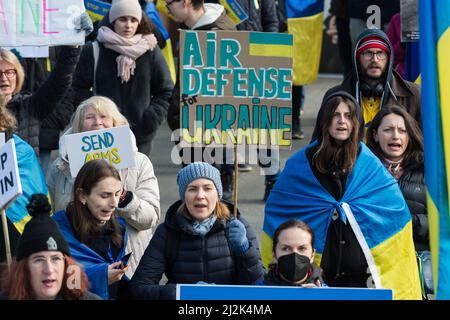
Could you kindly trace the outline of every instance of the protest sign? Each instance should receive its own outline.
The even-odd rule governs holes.
[[[112,128],[85,132],[65,136],[65,145],[71,147],[67,147],[67,151],[69,159],[71,173],[72,177],[76,177],[77,173],[86,162],[96,159],[104,159],[117,169],[121,169],[135,167],[135,159],[131,134],[130,126],[120,126]]]
[[[328,287],[312,288],[308,288],[284,286],[260,286],[226,285],[195,285],[177,284],[176,295],[176,300],[393,300],[393,291],[389,289],[361,288],[334,288]]]
[[[287,146],[291,146],[292,52],[292,35],[287,34],[252,32],[242,31],[238,32],[222,31],[180,31],[180,86],[181,140],[182,146],[198,143],[205,145],[213,144],[222,145],[230,145]]]
[[[15,145],[13,139],[11,139],[0,148],[0,208],[4,209],[8,204],[15,200],[18,196],[22,194],[22,189],[21,182],[19,177],[19,173],[16,155]]]
[[[5,134],[6,133],[0,132],[0,147],[2,147],[4,145],[5,141]]]
[[[28,46],[24,47],[3,47],[11,51],[17,51],[19,54],[21,58],[48,58],[49,56],[49,47],[47,46]]]
[[[225,9],[227,13],[227,16],[237,25],[244,21],[248,19],[248,15],[243,9],[240,5],[237,0],[219,0],[219,2]]]
[[[93,21],[95,21],[102,20],[105,15],[109,12],[111,5],[109,3],[97,0],[84,0],[84,4],[87,12]]]
[[[418,12],[419,7],[418,0],[401,0],[400,4],[401,26],[401,41],[404,42],[418,41],[420,37],[419,26],[419,10]]]
[[[4,46],[40,46],[71,45],[84,44],[85,32],[76,32],[74,23],[76,19],[84,10],[83,0],[0,0],[0,43]]]

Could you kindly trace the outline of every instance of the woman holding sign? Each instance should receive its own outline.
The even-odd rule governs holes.
[[[39,154],[39,140],[40,122],[52,112],[63,98],[71,85],[73,73],[77,64],[81,49],[77,46],[61,46],[61,52],[55,66],[47,79],[33,94],[21,92],[25,79],[24,69],[15,54],[8,50],[0,47],[0,93],[4,95],[7,109],[14,115],[17,121],[16,133],[33,147],[36,153]],[[79,23],[77,23],[77,31],[86,31],[86,35],[93,30],[92,22],[87,14],[83,13],[79,18]]]
[[[347,93],[340,91],[328,97],[321,108],[324,112],[320,113],[317,122],[318,139],[289,159],[267,202],[263,230],[263,258],[267,264],[272,258],[271,239],[274,235],[274,231],[281,223],[292,218],[299,219],[309,224],[315,233],[317,255],[316,260],[323,270],[324,281],[330,286],[343,287],[373,287],[394,289],[394,299],[421,299],[421,293],[413,242],[411,218],[406,203],[396,182],[386,170],[378,159],[358,138],[359,125],[355,99]]]
[[[92,292],[104,299],[114,299],[118,298],[124,285],[126,285],[127,277],[123,277],[128,267],[121,262],[124,257],[128,238],[125,221],[121,218],[116,216],[122,190],[120,175],[116,169],[103,160],[93,160],[82,166],[75,180],[73,195],[73,201],[68,204],[66,211],[58,211],[53,217],[58,224],[69,245],[72,257],[82,264],[90,282]]]
[[[74,106],[93,95],[99,94],[111,98],[116,104],[121,112],[128,120],[136,138],[139,151],[147,155],[150,154],[152,140],[160,124],[165,121],[173,86],[169,70],[153,33],[153,26],[142,10],[137,0],[118,0],[113,2],[108,15],[109,24],[99,28],[97,41],[84,45],[74,78],[73,85],[75,92]]]
[[[138,151],[134,141],[135,159],[136,167],[119,170],[122,183],[123,190],[117,210],[118,214],[125,219],[129,236],[129,240],[127,244],[127,252],[133,252],[126,275],[132,276],[147,245],[152,235],[152,229],[158,223],[160,215],[159,186],[154,173],[152,164],[148,157]],[[65,143],[65,136],[72,133],[77,133],[110,128],[129,124],[124,116],[120,113],[112,100],[104,97],[94,96],[83,102],[77,109],[73,117],[72,126],[60,139],[59,156],[51,166],[47,183],[49,188],[53,207],[55,211],[64,210],[71,200],[74,182],[70,170],[70,164]],[[135,136],[130,131],[133,141]]]
[[[176,202],[168,209],[165,222],[158,227],[152,239],[141,260],[129,286],[129,293],[133,299],[175,299],[175,284],[193,284],[197,283],[228,284],[252,284],[264,277],[264,271],[259,252],[259,248],[255,234],[245,219],[241,217],[239,212],[236,220],[230,215],[232,205],[221,201],[223,193],[219,170],[205,162],[194,162],[181,170],[178,174],[177,178],[180,200]],[[168,277],[168,285],[159,285],[163,272]]]

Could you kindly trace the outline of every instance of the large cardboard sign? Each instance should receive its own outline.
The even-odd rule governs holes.
[[[13,201],[22,194],[22,188],[20,179],[15,146],[13,139],[11,139],[0,148],[0,208],[4,210],[6,206]]]
[[[180,83],[181,141],[182,145],[198,143],[204,145],[214,144],[226,145],[291,146],[292,54],[292,35],[275,33],[216,31],[180,31]]]
[[[177,284],[176,300],[393,300],[393,291],[389,289],[361,288],[333,288],[329,287],[313,288],[309,288],[282,286],[253,286],[231,285],[193,285]]]
[[[96,159],[104,159],[117,169],[121,169],[135,167],[135,159],[131,134],[130,126],[120,126],[114,128],[91,131],[68,135],[65,136],[65,142],[67,149],[72,177],[76,177],[77,173],[86,162]]]
[[[0,0],[0,42],[2,46],[44,46],[84,44],[85,32],[76,32],[74,24],[75,18],[85,11],[83,3],[83,0]]]

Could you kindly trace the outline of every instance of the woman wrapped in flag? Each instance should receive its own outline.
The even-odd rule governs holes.
[[[316,251],[315,261],[323,270],[323,279],[329,286],[348,287],[372,287],[393,289],[394,299],[421,299],[420,283],[415,257],[410,213],[398,185],[376,156],[358,139],[359,122],[356,102],[352,96],[344,92],[337,92],[324,101],[324,111],[319,116],[316,123],[318,139],[289,159],[284,170],[270,195],[266,206],[262,247],[263,259],[266,264],[272,259],[271,239],[274,231],[280,224],[289,219],[300,219],[311,226],[316,236]]]

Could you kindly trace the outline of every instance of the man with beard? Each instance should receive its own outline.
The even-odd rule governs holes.
[[[420,87],[414,83],[404,80],[393,68],[394,55],[392,45],[387,36],[383,31],[375,29],[369,29],[361,33],[355,45],[353,52],[353,65],[352,72],[348,74],[341,84],[328,90],[324,97],[324,100],[333,93],[341,90],[350,93],[357,101],[359,105],[360,139],[364,138],[366,130],[369,126],[372,120],[383,107],[391,103],[399,103],[422,127],[421,114]],[[315,140],[317,133],[315,128],[312,140]],[[321,119],[322,107],[317,118]]]

